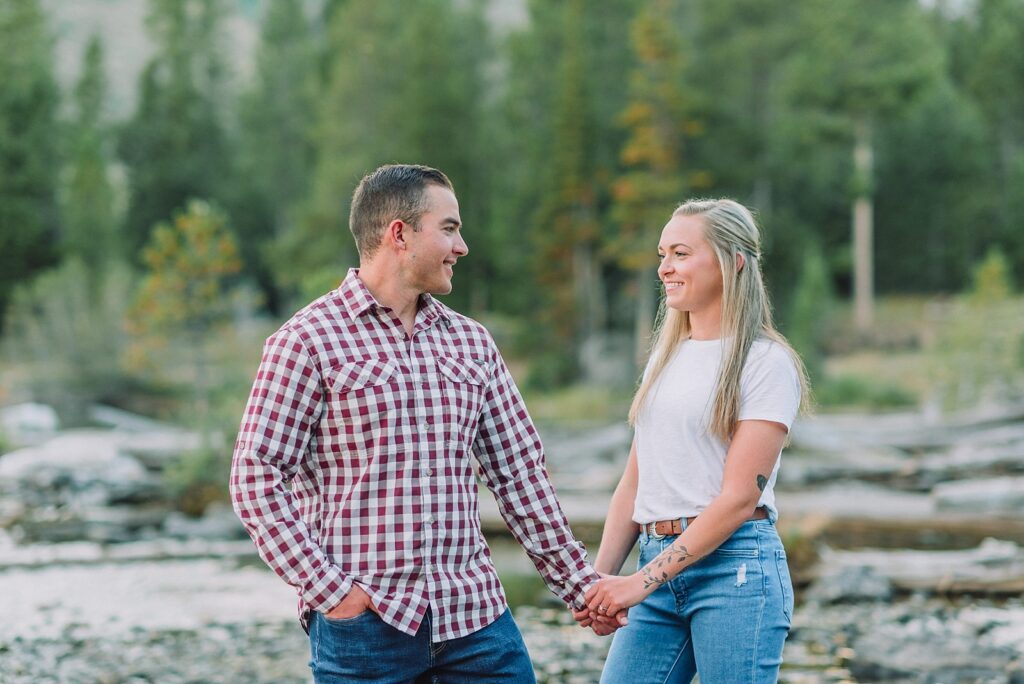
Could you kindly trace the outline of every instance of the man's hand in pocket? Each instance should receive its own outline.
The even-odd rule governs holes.
[[[353,618],[368,610],[376,612],[372,604],[368,595],[359,586],[354,584],[351,590],[341,602],[324,615],[329,618],[336,619],[348,619]]]

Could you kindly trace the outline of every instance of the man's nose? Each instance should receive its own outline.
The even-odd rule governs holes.
[[[456,241],[453,247],[453,252],[460,256],[464,256],[469,253],[468,246],[461,234],[462,233],[456,233]]]

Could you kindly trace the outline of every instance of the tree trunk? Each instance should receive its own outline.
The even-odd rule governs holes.
[[[857,330],[862,333],[870,332],[874,322],[873,255],[873,152],[870,127],[867,122],[862,120],[856,123],[854,155],[855,193],[852,213],[855,321]]]
[[[635,321],[635,363],[638,370],[642,368],[647,359],[654,322],[656,303],[656,275],[653,268],[643,268],[637,272],[637,305]]]
[[[607,307],[603,281],[601,277],[600,268],[596,258],[594,246],[589,243],[577,245],[573,251],[573,268],[576,304],[579,312],[579,321],[578,336],[581,344],[594,335],[603,331],[606,323]]]

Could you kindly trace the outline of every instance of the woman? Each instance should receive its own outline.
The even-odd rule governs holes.
[[[616,632],[601,682],[690,682],[696,673],[703,684],[775,683],[793,608],[793,594],[784,550],[774,525],[777,515],[773,490],[782,449],[795,416],[806,400],[807,386],[802,362],[774,327],[760,269],[759,232],[750,211],[732,200],[698,200],[681,204],[663,230],[659,245],[659,277],[665,288],[664,309],[655,335],[650,360],[629,412],[636,433],[625,471],[613,495],[595,567],[600,573],[617,574],[639,535],[641,547],[638,573],[623,577],[605,577],[587,593],[589,613],[612,616],[631,607],[627,626]]]

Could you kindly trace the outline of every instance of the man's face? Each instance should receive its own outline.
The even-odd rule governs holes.
[[[428,210],[421,216],[418,230],[408,229],[404,236],[409,247],[403,271],[409,285],[419,291],[434,294],[449,294],[452,289],[453,268],[458,258],[468,253],[468,248],[461,235],[461,222],[457,199],[452,191],[441,186],[430,184],[426,189]]]

